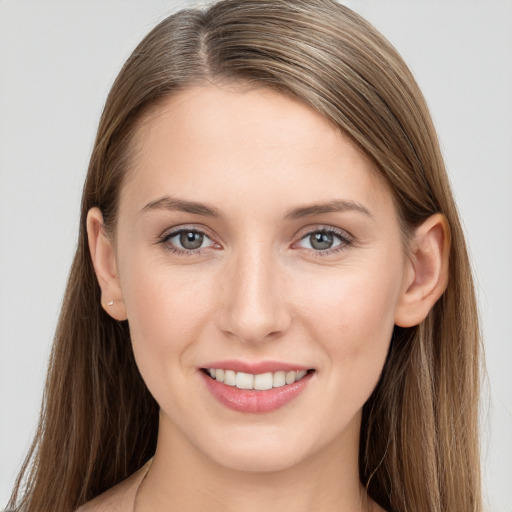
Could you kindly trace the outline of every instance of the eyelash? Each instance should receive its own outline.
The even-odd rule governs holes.
[[[174,231],[165,234],[160,237],[159,243],[163,245],[166,250],[178,255],[191,256],[201,255],[207,247],[200,248],[196,249],[181,249],[170,243],[169,244],[169,240],[183,233],[192,233],[201,235],[211,240],[213,240],[204,231],[194,228],[181,228]]]
[[[316,227],[311,229],[302,235],[299,242],[314,234],[318,233],[332,235],[340,240],[340,244],[332,248],[323,250],[310,250],[313,257],[321,257],[333,255],[349,248],[354,245],[354,239],[348,232],[332,227]]]
[[[332,235],[340,240],[339,244],[333,248],[329,249],[321,250],[308,249],[314,257],[321,257],[331,255],[340,252],[349,248],[354,244],[354,239],[351,235],[344,231],[333,227],[316,227],[303,234],[299,240],[299,242],[314,234],[318,233]],[[207,233],[201,230],[193,228],[181,228],[165,234],[160,237],[158,243],[163,245],[165,249],[175,254],[188,256],[201,255],[207,247],[195,249],[181,249],[172,244],[168,243],[169,240],[183,233],[192,233],[201,235],[211,240]]]

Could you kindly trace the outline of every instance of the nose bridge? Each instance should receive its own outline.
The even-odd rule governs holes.
[[[230,277],[227,282],[222,329],[234,335],[244,342],[252,342],[263,341],[270,335],[275,335],[287,329],[289,322],[289,316],[284,299],[278,260],[271,247],[264,243],[253,242],[245,245],[243,249],[235,252],[230,263]]]

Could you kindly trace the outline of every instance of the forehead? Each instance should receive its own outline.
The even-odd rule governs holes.
[[[125,183],[122,198],[142,204],[164,194],[185,196],[211,202],[213,196],[222,201],[232,198],[233,192],[244,196],[247,207],[253,198],[261,208],[264,195],[274,195],[274,206],[285,206],[294,201],[303,203],[315,200],[331,200],[333,195],[354,194],[361,200],[372,203],[390,199],[389,191],[364,154],[332,124],[309,107],[275,91],[261,88],[212,86],[194,87],[173,95],[151,111],[138,126],[135,135],[135,157]]]

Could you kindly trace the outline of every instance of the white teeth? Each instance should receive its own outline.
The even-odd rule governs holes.
[[[240,389],[253,389],[254,377],[254,375],[242,372],[237,372],[236,377],[236,387]]]
[[[224,384],[230,385],[231,386],[235,386],[236,384],[236,372],[235,372],[231,370],[225,370],[224,375],[224,381],[223,379]]]
[[[294,383],[296,379],[296,372],[292,371],[291,371],[286,374],[285,381],[287,385]]]
[[[264,390],[271,389],[273,386],[273,377],[272,372],[267,372],[269,373],[259,374],[254,376],[254,386],[253,384],[254,389],[259,390]]]
[[[286,383],[286,372],[284,371],[278,371],[273,374],[273,387],[280,387],[285,385]]]
[[[240,389],[251,390],[258,390],[262,391],[291,384],[303,378],[308,372],[304,370],[300,371],[285,371],[269,372],[255,375],[243,372],[237,372],[230,370],[208,368],[208,372],[210,376],[218,381],[230,386],[235,386]]]

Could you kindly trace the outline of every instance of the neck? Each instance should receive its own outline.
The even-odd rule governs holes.
[[[137,512],[166,512],[172,510],[231,512],[242,510],[246,512],[334,512],[346,511],[363,512],[370,510],[364,491],[359,481],[358,464],[359,418],[345,430],[342,435],[313,455],[279,471],[239,471],[219,464],[198,450],[184,438],[178,429],[161,414],[157,449],[151,468],[139,490],[137,501]]]

